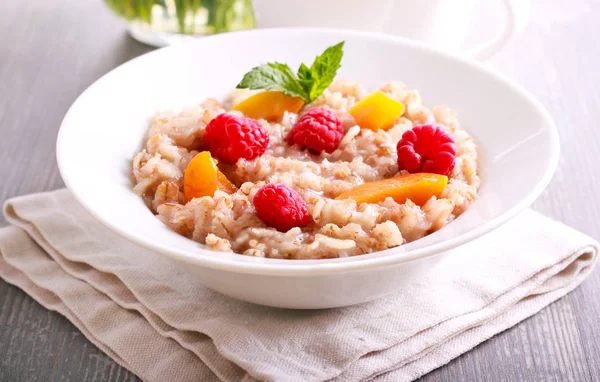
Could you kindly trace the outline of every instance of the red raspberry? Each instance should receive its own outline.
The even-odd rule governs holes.
[[[266,184],[259,189],[254,197],[253,202],[258,217],[266,223],[282,232],[286,232],[294,227],[303,227],[309,224],[310,220],[306,203],[300,195],[294,190],[284,184]]]
[[[244,117],[223,113],[211,120],[206,127],[204,137],[204,142],[213,156],[228,163],[235,163],[239,158],[249,159],[253,159],[262,155],[265,151],[269,142],[269,135],[266,129],[257,121],[248,117]]]
[[[303,148],[307,148],[311,151],[317,153],[324,151],[330,153],[337,149],[344,134],[340,118],[332,110],[316,107],[311,109],[301,117],[288,134],[286,140],[290,145],[297,144]]]
[[[397,145],[398,160],[399,170],[406,170],[411,173],[421,172],[434,173],[445,175],[449,175],[455,164],[456,148],[454,140],[443,128],[429,124],[416,126],[405,132]]]

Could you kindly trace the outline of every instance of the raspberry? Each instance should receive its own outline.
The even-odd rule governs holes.
[[[405,132],[397,145],[398,160],[399,170],[406,170],[411,173],[420,172],[434,173],[442,175],[449,175],[455,164],[456,148],[454,140],[443,128],[429,124],[416,126]]]
[[[213,156],[228,163],[235,163],[239,158],[249,159],[253,159],[262,155],[265,151],[269,142],[269,135],[266,129],[257,121],[248,117],[244,117],[223,113],[211,120],[206,127],[204,137],[204,142]]]
[[[340,119],[333,111],[324,108],[316,107],[311,109],[301,117],[288,134],[286,140],[290,145],[297,144],[303,148],[307,148],[311,151],[318,154],[323,151],[330,153],[337,149],[344,133]]]
[[[308,209],[306,203],[296,191],[284,184],[266,184],[258,190],[253,200],[257,215],[264,222],[282,232],[286,232],[294,227],[303,227],[309,224],[309,220]]]

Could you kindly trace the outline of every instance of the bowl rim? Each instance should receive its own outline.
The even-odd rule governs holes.
[[[81,93],[68,110],[61,123],[56,144],[56,155],[59,171],[66,186],[78,202],[97,220],[110,229],[134,243],[179,261],[205,267],[239,273],[281,276],[315,276],[351,272],[403,263],[431,256],[457,247],[475,239],[501,226],[533,203],[549,184],[557,168],[560,156],[559,136],[554,121],[547,109],[530,93],[515,81],[474,59],[440,50],[416,41],[401,37],[372,32],[332,28],[311,27],[309,28],[268,28],[234,32],[210,36],[155,50],[132,59],[111,70],[99,78]],[[502,83],[531,104],[541,116],[548,128],[550,139],[550,158],[541,180],[516,204],[495,218],[457,237],[424,247],[404,252],[391,253],[378,257],[368,257],[382,251],[346,258],[315,260],[299,260],[259,258],[254,261],[247,261],[247,256],[236,254],[236,257],[216,256],[214,250],[199,248],[194,252],[148,241],[128,231],[124,230],[94,211],[77,191],[75,184],[64,166],[64,128],[74,110],[85,95],[94,89],[96,84],[106,77],[147,57],[181,49],[185,49],[206,39],[233,39],[241,35],[271,36],[283,33],[310,34],[325,33],[329,35],[338,35],[342,38],[358,38],[378,40],[405,46],[451,59],[487,75]]]

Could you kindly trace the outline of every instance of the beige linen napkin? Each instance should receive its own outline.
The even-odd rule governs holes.
[[[269,380],[274,381],[356,381],[360,380],[409,381],[435,369],[487,339],[535,313],[579,285],[591,271],[598,256],[598,245],[594,240],[568,227],[528,210],[495,231],[455,250],[425,276],[397,293],[373,302],[340,309],[297,311],[268,308],[237,301],[204,288],[197,279],[185,271],[185,266],[122,239],[97,222],[80,207],[66,190],[14,198],[5,204],[5,215],[14,226],[0,229],[0,277],[22,289],[47,308],[61,313],[71,321],[96,345],[119,363],[147,381]]]

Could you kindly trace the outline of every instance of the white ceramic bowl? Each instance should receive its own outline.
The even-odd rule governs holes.
[[[518,85],[477,62],[443,53],[403,39],[370,33],[320,29],[272,29],[225,34],[158,50],[137,58],[115,69],[90,86],[76,101],[65,116],[58,138],[57,155],[60,172],[68,188],[90,213],[113,230],[134,242],[184,263],[208,287],[233,297],[255,303],[285,308],[324,308],[350,305],[371,300],[396,290],[428,270],[450,249],[473,239],[497,227],[531,204],[550,181],[559,157],[558,136],[551,117],[541,104]],[[446,227],[424,238],[400,247],[367,255],[341,259],[300,261],[254,258],[230,253],[215,252],[170,230],[157,219],[132,190],[131,161],[133,152],[140,149],[150,118],[156,109],[176,109],[196,104],[208,96],[225,97],[250,68],[267,61],[287,62],[295,69],[302,61],[310,61],[326,47],[342,40],[346,41],[344,58],[338,77],[360,81],[370,89],[390,80],[400,80],[419,90],[427,105],[446,103],[458,112],[462,125],[475,137],[480,153],[479,169],[482,183],[478,199],[465,213]]]

